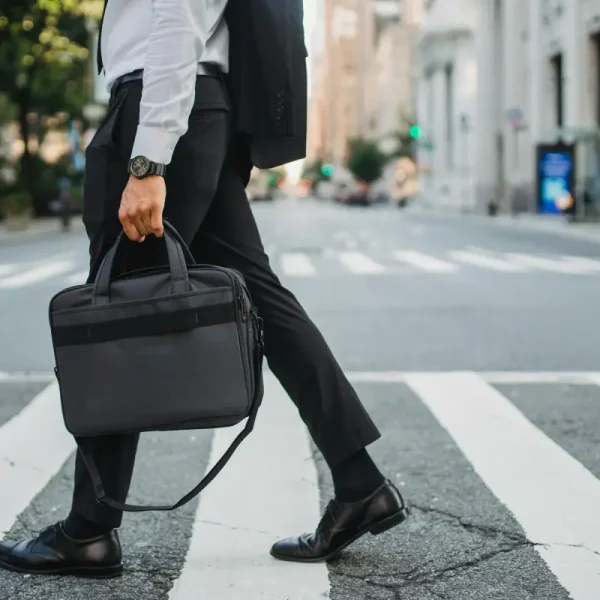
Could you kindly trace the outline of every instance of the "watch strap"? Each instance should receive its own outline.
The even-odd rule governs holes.
[[[166,174],[166,166],[165,164],[157,163],[151,161],[150,164],[149,170],[147,175],[156,175],[164,177]]]

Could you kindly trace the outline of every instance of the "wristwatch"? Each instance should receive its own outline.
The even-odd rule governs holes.
[[[136,178],[141,179],[152,175],[156,175],[164,177],[166,173],[166,165],[154,162],[144,156],[137,156],[129,160],[128,168],[128,172],[136,177]]]

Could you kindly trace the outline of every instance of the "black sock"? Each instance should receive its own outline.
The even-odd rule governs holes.
[[[336,498],[344,502],[355,502],[367,497],[385,481],[385,479],[369,455],[366,449],[362,449],[339,464],[332,468],[332,476],[334,484]]]
[[[111,531],[105,527],[100,526],[86,519],[77,513],[71,512],[63,524],[64,532],[70,537],[77,540],[83,540],[100,536]]]

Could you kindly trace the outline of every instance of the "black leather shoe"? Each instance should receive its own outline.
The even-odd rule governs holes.
[[[83,540],[76,540],[67,536],[60,522],[41,531],[37,538],[20,542],[0,542],[0,568],[22,573],[56,575],[70,575],[93,578],[107,578],[119,576],[123,571],[121,547],[117,532],[113,531],[95,538]]]
[[[305,534],[295,538],[283,539],[272,546],[271,555],[277,559],[298,562],[318,562],[330,560],[359,538],[367,533],[378,535],[405,521],[410,513],[399,491],[390,481],[386,480],[378,489],[365,499],[352,503],[345,503],[335,499],[330,502],[314,534]]]

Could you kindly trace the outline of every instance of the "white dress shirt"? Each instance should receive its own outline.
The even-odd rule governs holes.
[[[177,140],[187,131],[189,116],[195,100],[196,75],[205,72],[201,63],[214,63],[224,72],[228,72],[229,52],[229,32],[223,16],[228,0],[107,0],[101,39],[101,51],[109,89],[118,77],[143,68],[143,87],[138,128],[131,156],[143,155],[155,162],[166,164],[170,163]]]

